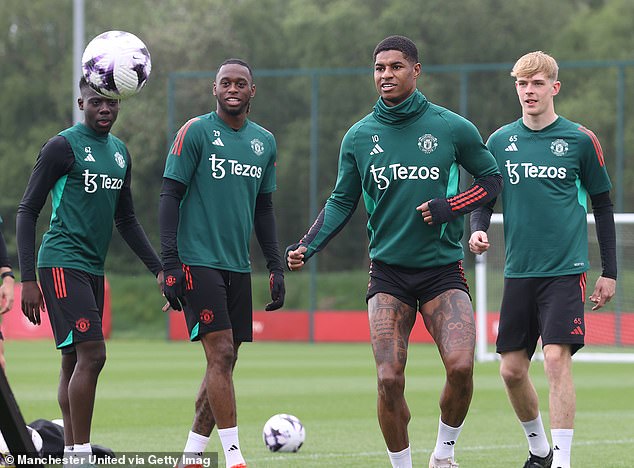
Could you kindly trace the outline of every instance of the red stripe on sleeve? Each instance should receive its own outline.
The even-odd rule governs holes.
[[[191,124],[200,119],[197,117],[191,119],[182,126],[178,132],[176,137],[170,149],[170,154],[173,154],[177,156],[181,155],[182,148],[185,136]]]
[[[582,126],[577,129],[586,134],[590,137],[594,147],[600,165],[602,168],[605,164],[603,152],[601,145],[598,139],[594,133],[590,130]]]
[[[478,185],[476,185],[468,190],[449,199],[449,201],[452,211],[456,211],[476,202],[486,196],[488,192]]]

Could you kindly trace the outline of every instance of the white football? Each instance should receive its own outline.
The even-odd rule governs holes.
[[[271,452],[297,452],[302,446],[305,440],[305,428],[299,419],[295,416],[288,414],[276,414],[269,419],[265,424],[263,430],[263,439],[266,446]]]
[[[123,31],[107,31],[97,36],[89,42],[82,55],[82,73],[88,83],[96,92],[105,97],[116,99],[123,99],[138,93],[145,85],[150,75],[152,66],[150,54],[145,44],[136,35]]]

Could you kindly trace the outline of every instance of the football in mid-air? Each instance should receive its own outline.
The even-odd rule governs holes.
[[[301,447],[305,440],[305,428],[298,418],[289,414],[276,414],[269,419],[265,424],[263,430],[263,439],[266,446],[271,452],[297,452]]]
[[[145,44],[137,36],[128,32],[115,30],[102,33],[91,40],[84,50],[82,57],[82,73],[88,83],[96,92],[105,97],[115,99],[125,99],[138,93],[146,83],[150,75],[152,66],[150,54]]]

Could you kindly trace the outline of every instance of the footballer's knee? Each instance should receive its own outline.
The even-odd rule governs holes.
[[[81,368],[97,374],[103,369],[106,361],[106,354],[105,343],[102,341],[90,341],[76,344],[77,356],[77,366],[81,367]]]
[[[377,369],[377,377],[378,391],[380,396],[389,400],[403,394],[405,386],[405,378],[403,369],[388,365],[380,365]]]
[[[224,373],[231,372],[234,366],[237,355],[232,339],[231,331],[229,329],[229,334],[221,332],[211,333],[204,335],[202,339],[207,361],[207,365],[208,369]]]
[[[451,383],[462,386],[467,385],[472,381],[473,375],[474,364],[473,360],[466,357],[448,360],[446,366],[447,380]]]
[[[528,377],[528,369],[522,366],[514,366],[509,364],[502,361],[500,368],[500,375],[506,387],[512,388],[517,386],[524,382]]]

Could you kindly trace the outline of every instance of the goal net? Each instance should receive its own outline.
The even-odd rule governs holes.
[[[585,347],[573,356],[575,360],[615,362],[634,362],[634,213],[615,214],[617,245],[618,276],[616,294],[610,302],[597,311],[591,311],[593,303],[587,299],[594,289],[595,283],[601,272],[601,263],[595,229],[593,214],[588,214],[588,230],[590,269],[587,276],[587,292],[585,312],[586,328]],[[475,292],[477,327],[477,361],[496,360],[495,344],[503,286],[504,250],[502,214],[493,214],[488,232],[489,241],[491,246],[487,253],[476,257],[475,276]],[[536,359],[542,358],[541,353],[536,353]]]

